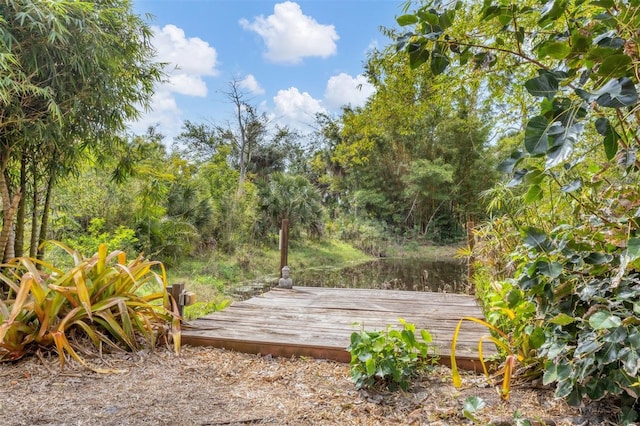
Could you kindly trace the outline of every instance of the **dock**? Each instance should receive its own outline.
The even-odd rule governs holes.
[[[250,299],[233,303],[225,309],[183,324],[182,344],[196,346],[210,346],[248,353],[286,357],[311,357],[346,362],[350,362],[350,354],[346,349],[350,342],[350,334],[363,328],[368,331],[383,330],[389,325],[400,328],[399,317],[414,325],[417,331],[424,329],[431,333],[441,365],[449,365],[453,332],[462,317],[484,318],[482,312],[474,296],[460,294],[408,291],[311,287],[295,287],[291,289],[275,289]],[[461,369],[481,371],[477,343],[490,332],[481,325],[471,321],[464,321],[457,341],[456,360]],[[485,339],[483,343],[483,355],[485,359],[496,354],[495,345]]]

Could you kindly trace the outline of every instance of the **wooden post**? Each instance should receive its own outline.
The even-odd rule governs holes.
[[[282,279],[282,268],[288,265],[288,220],[283,218],[280,233],[280,266],[279,275]]]
[[[181,296],[184,290],[184,284],[179,283],[166,287],[169,294],[170,298],[174,300],[178,308],[178,312],[181,317],[183,316],[183,310],[184,304]],[[169,307],[170,311],[172,309],[172,305],[170,305]],[[170,304],[172,303],[170,299]]]

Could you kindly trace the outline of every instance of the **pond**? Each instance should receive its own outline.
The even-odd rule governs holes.
[[[466,263],[454,259],[434,261],[417,258],[386,258],[337,269],[333,268],[317,268],[291,272],[294,286],[353,288],[360,288],[461,293],[466,293],[468,289]]]
[[[303,270],[291,270],[294,286],[348,288],[358,288],[459,293],[469,293],[466,263],[455,259],[445,260],[426,260],[419,258],[384,258],[363,263],[336,268],[311,268]],[[277,278],[253,280],[235,288],[229,293],[235,298],[241,300],[256,296],[278,285]]]

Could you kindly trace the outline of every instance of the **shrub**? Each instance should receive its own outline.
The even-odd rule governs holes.
[[[138,244],[138,238],[136,237],[135,230],[122,226],[117,227],[113,232],[109,232],[106,228],[106,221],[102,218],[93,218],[90,222],[88,229],[76,237],[69,237],[64,239],[64,243],[69,247],[73,247],[81,253],[88,252],[100,244],[106,244],[109,251],[118,249],[130,254],[135,252],[135,248]]]
[[[407,323],[401,319],[402,330],[393,329],[390,325],[385,331],[361,331],[352,333],[350,346],[346,349],[351,353],[350,372],[351,376],[357,388],[385,387],[391,390],[401,389],[406,390],[409,384],[409,379],[413,377],[422,369],[427,368],[437,361],[431,345],[432,340],[431,336],[426,330],[421,330],[422,341],[417,340],[415,334],[415,325]]]
[[[100,244],[97,255],[87,258],[61,243],[55,242],[56,246],[60,247],[72,258],[74,266],[66,270],[60,269],[49,263],[30,258],[17,258],[6,264],[0,266],[0,279],[9,290],[6,298],[0,301],[0,361],[11,361],[22,357],[37,348],[56,348],[62,366],[67,354],[84,365],[85,363],[75,350],[89,342],[96,348],[102,350],[135,350],[143,345],[154,347],[162,336],[166,335],[171,324],[175,350],[179,350],[179,319],[167,309],[166,277],[163,264],[139,257],[126,263],[126,255],[120,251],[107,252],[106,245]],[[153,267],[158,267],[161,271],[155,272]]]
[[[226,308],[232,301],[221,296],[220,296],[215,299],[207,302],[197,302],[189,306],[185,306],[184,311],[184,319],[189,320],[196,319],[202,317],[211,313],[220,311]]]

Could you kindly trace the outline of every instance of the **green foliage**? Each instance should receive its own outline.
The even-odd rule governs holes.
[[[519,243],[496,257],[501,260],[509,258],[512,279],[509,291],[499,296],[504,302],[518,306],[535,305],[535,315],[522,330],[537,342],[534,347],[544,363],[544,383],[556,385],[556,395],[573,404],[582,404],[583,398],[600,399],[609,396],[622,399],[622,424],[630,424],[637,416],[632,405],[639,397],[638,369],[640,364],[639,348],[638,303],[640,297],[638,248],[639,165],[636,155],[639,146],[638,83],[639,52],[636,30],[640,24],[640,4],[614,0],[603,2],[558,2],[510,4],[488,1],[467,10],[460,1],[453,6],[428,1],[415,13],[398,21],[414,28],[398,39],[398,48],[407,52],[414,68],[431,59],[432,70],[442,73],[446,67],[434,66],[434,57],[447,56],[447,65],[458,63],[463,68],[484,71],[482,75],[509,74],[506,64],[519,64],[523,72],[516,80],[527,95],[524,103],[533,114],[526,116],[522,147],[498,167],[511,177],[506,186],[513,189],[513,198],[501,204],[507,216],[507,236],[518,235]],[[532,99],[537,99],[538,107],[534,109]]]
[[[289,222],[290,236],[301,235],[303,229],[307,235],[317,237],[322,235],[323,227],[324,212],[321,202],[321,195],[317,190],[305,177],[279,173],[273,173],[269,178],[258,182],[259,206],[259,217],[256,226],[260,235],[277,234],[281,226],[282,220],[287,219]]]
[[[491,169],[492,162],[487,155],[488,130],[483,110],[477,106],[478,87],[469,87],[455,93],[438,91],[433,79],[433,75],[428,69],[412,69],[406,59],[389,48],[372,52],[366,63],[367,78],[376,88],[376,92],[362,109],[345,109],[339,126],[329,120],[321,122],[326,149],[315,158],[314,167],[325,167],[326,175],[318,182],[328,186],[328,196],[341,202],[336,207],[357,217],[379,221],[399,235],[412,231],[421,236],[429,232],[429,225],[445,205],[455,223],[464,224],[468,216],[483,216],[484,212],[479,206],[479,192],[489,187],[497,176]]]
[[[3,81],[0,90],[3,118],[0,124],[0,193],[3,215],[0,236],[0,257],[5,260],[13,258],[14,246],[13,235],[19,243],[26,229],[23,212],[28,196],[34,206],[31,235],[36,247],[39,234],[46,235],[52,189],[60,178],[74,172],[88,151],[108,158],[121,144],[120,137],[128,122],[136,118],[140,108],[148,106],[155,84],[161,77],[161,64],[153,62],[154,51],[150,43],[151,30],[137,14],[133,13],[131,2],[126,0],[103,2],[76,1],[36,2],[24,0],[2,0],[0,4],[2,10],[0,22],[0,66],[3,71]]]
[[[486,407],[486,402],[481,398],[477,396],[471,396],[466,398],[463,404],[463,409],[462,413],[464,417],[468,419],[477,424],[480,423],[479,419],[476,417],[477,413]]]
[[[640,263],[633,247],[637,239],[633,238],[627,242],[628,248],[623,250],[614,249],[593,251],[595,247],[587,243],[578,244],[575,240],[574,229],[568,232],[557,230],[549,234],[533,229],[528,229],[524,239],[529,242],[525,250],[531,260],[522,265],[524,269],[519,278],[519,285],[530,300],[537,300],[537,315],[545,319],[545,342],[540,348],[540,355],[545,359],[543,383],[557,383],[556,396],[566,398],[570,404],[579,404],[584,396],[597,400],[609,395],[625,395],[636,400],[640,395],[638,377],[640,362],[640,326],[637,320],[640,309],[640,276],[634,271]]]
[[[383,255],[389,236],[386,226],[384,224],[372,219],[365,220],[345,214],[340,220],[329,224],[328,228],[334,232],[340,240],[346,241],[352,244],[357,248],[373,256],[379,257]]]
[[[185,320],[190,320],[202,317],[210,313],[220,311],[224,309],[231,303],[230,299],[223,298],[222,296],[218,296],[218,297],[212,300],[205,302],[197,302],[192,305],[184,307],[183,315]]]
[[[108,251],[120,250],[128,254],[133,254],[137,245],[138,240],[134,230],[121,226],[117,227],[114,232],[107,232],[105,229],[105,219],[98,217],[91,219],[87,232],[79,235],[75,238],[72,237],[64,239],[63,242],[70,247],[74,247],[78,252],[83,253],[89,252],[101,244],[106,244]]]
[[[163,265],[140,257],[127,262],[125,253],[118,251],[107,253],[106,245],[100,245],[97,253],[92,257],[88,258],[60,243],[53,243],[67,252],[73,261],[73,268],[61,269],[52,264],[29,258],[17,258],[2,266],[1,281],[10,288],[7,297],[0,301],[0,362],[18,359],[37,348],[55,348],[63,365],[67,354],[81,363],[85,363],[76,350],[82,348],[85,352],[87,342],[91,343],[96,351],[109,350],[137,350],[143,345],[153,348],[161,336],[166,336],[171,325],[176,352],[179,348],[179,320],[167,309],[166,280]],[[153,267],[160,267],[160,272],[153,271]]]
[[[420,331],[422,342],[415,337],[415,326],[400,319],[402,330],[395,329],[390,326],[385,331],[361,331],[352,333],[350,346],[346,349],[351,353],[350,372],[357,389],[364,388],[382,387],[391,390],[408,390],[409,380],[416,375],[419,371],[429,367],[437,360],[433,351],[431,334],[424,330]]]

